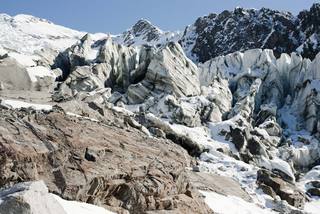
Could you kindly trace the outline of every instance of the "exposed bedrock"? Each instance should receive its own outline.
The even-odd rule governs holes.
[[[135,128],[126,127],[125,123],[121,121],[121,115],[113,115],[110,111],[108,118],[112,121],[117,121],[111,118],[118,118],[118,122],[113,124],[94,122],[88,119],[69,116],[57,109],[49,113],[22,111],[18,112],[0,109],[0,148],[1,152],[0,169],[0,187],[7,186],[23,181],[44,180],[50,191],[59,195],[66,199],[82,201],[108,207],[118,212],[143,213],[149,211],[155,211],[165,210],[175,213],[207,213],[211,212],[202,200],[200,195],[192,186],[184,169],[191,163],[191,158],[182,148],[168,140],[151,138]]]

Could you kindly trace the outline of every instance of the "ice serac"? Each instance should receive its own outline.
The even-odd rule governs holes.
[[[271,50],[252,49],[244,52],[238,52],[218,57],[199,65],[200,82],[208,86],[211,82],[215,82],[218,77],[228,82],[232,95],[232,105],[223,122],[209,123],[214,139],[221,140],[218,136],[223,136],[225,140],[231,142],[239,153],[232,152],[245,162],[265,168],[276,174],[280,179],[290,183],[295,183],[297,172],[319,162],[319,138],[318,133],[319,127],[318,106],[319,100],[318,96],[319,92],[318,82],[319,76],[319,55],[312,61],[303,58],[294,52],[290,55],[283,53],[277,59]],[[297,207],[303,207],[305,196],[301,193],[285,193],[281,190],[276,190],[277,194],[289,203]]]
[[[210,78],[213,80],[215,76],[221,76],[229,81],[232,92],[233,90],[234,106],[233,111],[240,109],[245,110],[247,105],[252,102],[250,109],[249,115],[242,115],[248,118],[254,117],[253,113],[257,113],[269,106],[270,110],[275,106],[275,110],[279,109],[287,103],[292,103],[292,108],[295,115],[302,120],[307,120],[304,114],[307,110],[307,99],[311,99],[311,91],[317,91],[316,83],[319,71],[317,66],[319,59],[318,55],[313,62],[300,56],[294,53],[290,56],[286,54],[282,54],[278,59],[275,58],[272,51],[256,49],[247,51],[242,53],[238,52],[221,57],[216,58],[200,65],[200,76],[205,77],[207,82]],[[247,93],[254,95],[254,100],[242,100],[250,97]],[[274,112],[275,116],[278,112]],[[255,92],[252,92],[253,87]]]
[[[113,42],[111,38],[104,40],[100,40],[92,43],[89,36],[85,36],[80,42],[66,51],[67,64],[69,64],[70,73],[60,87],[59,96],[71,97],[76,95],[80,92],[90,92],[107,87],[124,94],[123,101],[132,104],[142,102],[152,94],[172,94],[179,97],[184,96],[192,96],[200,93],[200,86],[197,68],[195,64],[185,56],[181,46],[177,43],[171,43],[158,50],[152,47],[146,46],[142,46],[138,48],[124,46]],[[90,59],[88,53],[93,51],[94,48],[98,51],[95,58]]]
[[[187,58],[184,53],[181,47],[178,43],[170,43],[158,51],[151,60],[146,73],[145,78],[142,82],[143,85],[151,89],[156,92],[163,92],[168,94],[172,94],[179,97],[184,96],[189,96],[198,95],[200,92],[200,84],[198,78],[198,73],[197,68],[192,61]]]
[[[65,80],[60,87],[60,96],[71,97],[69,96],[74,96],[80,92],[91,92],[97,89],[108,87],[121,91],[125,91],[130,84],[130,80],[135,81],[130,75],[130,72],[136,69],[139,58],[139,51],[134,48],[124,46],[114,43],[110,37],[102,40],[94,41],[92,40],[90,35],[86,35],[75,45],[65,51],[62,55],[64,55],[64,61],[61,57],[57,59],[63,62],[58,64],[60,65],[65,64],[61,67],[65,70]]]

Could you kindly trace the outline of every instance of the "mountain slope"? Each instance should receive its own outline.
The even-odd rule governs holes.
[[[190,41],[190,34],[194,36],[195,41],[191,52],[202,62],[219,55],[223,55],[237,51],[241,51],[254,48],[263,48],[274,49],[275,53],[290,52],[294,50],[294,40],[290,39],[295,28],[295,17],[289,13],[285,13],[264,8],[260,10],[237,8],[233,11],[225,11],[220,14],[211,14],[207,16],[199,18],[195,23],[186,29],[181,41],[183,46],[188,46],[187,42]],[[188,32],[193,30],[193,33]]]
[[[129,29],[121,34],[116,36],[114,36],[114,40],[119,43],[122,44],[129,46],[136,45],[134,46],[147,44],[150,45],[160,45],[165,44],[171,41],[177,41],[181,36],[179,32],[171,32],[167,31],[167,32],[163,31],[156,26],[154,26],[151,22],[147,21],[149,20],[141,19],[134,25]]]
[[[290,53],[296,51],[305,57],[313,59],[320,50],[319,43],[319,32],[320,4],[315,4],[308,10],[302,11],[297,17],[288,12],[284,12],[263,8],[259,10],[253,9],[249,9],[237,8],[233,11],[225,11],[219,14],[211,14],[197,19],[195,23],[186,28],[180,42],[186,51],[193,58],[200,62],[204,62],[214,57],[231,53],[237,51],[243,51],[255,48],[268,49],[272,49],[277,57],[282,53]]]
[[[27,15],[18,15],[14,17],[9,16],[5,14],[0,14],[0,29],[1,27],[0,36],[0,47],[6,50],[20,52],[25,54],[29,54],[35,51],[48,48],[61,51],[75,43],[79,39],[85,34],[85,33],[69,29],[52,23],[46,20]]]

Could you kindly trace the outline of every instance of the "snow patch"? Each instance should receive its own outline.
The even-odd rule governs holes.
[[[30,108],[31,108],[38,111],[42,110],[46,111],[50,111],[52,110],[52,106],[51,105],[39,104],[29,103],[17,100],[2,100],[1,105],[3,105],[13,109]]]
[[[16,52],[11,52],[7,54],[9,55],[8,56],[12,57],[13,58],[20,64],[24,66],[29,67],[36,66],[35,60],[41,59],[40,58],[33,56],[29,56],[24,54],[14,53]]]
[[[265,214],[276,213],[269,209],[264,209],[253,203],[250,203],[238,197],[232,196],[225,196],[214,192],[210,192],[200,191],[205,197],[205,201],[210,208],[216,213],[223,214]]]
[[[52,194],[51,194],[58,202],[63,208],[65,210],[66,214],[114,214],[116,213],[107,210],[101,207],[100,207],[90,204],[74,201],[68,201],[63,199],[56,195]]]
[[[316,200],[305,204],[305,206],[304,211],[310,214],[319,214],[320,208],[320,200]]]
[[[49,77],[56,78],[55,74],[49,69],[43,66],[38,66],[34,67],[29,67],[27,68],[27,72],[32,82],[37,82],[38,78],[37,80],[38,77],[42,78],[47,76]]]
[[[79,115],[71,112],[69,112],[65,113],[69,116],[80,118],[81,118],[95,122],[99,122],[99,120],[92,118]]]

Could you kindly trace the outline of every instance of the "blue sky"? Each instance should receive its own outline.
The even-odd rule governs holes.
[[[0,5],[0,13],[6,13],[10,15],[14,15],[22,13],[36,16],[47,19],[57,24],[80,30],[91,32],[103,32],[120,33],[127,29],[135,23],[141,18],[147,19],[164,30],[183,30],[186,25],[191,24],[195,21],[197,17],[205,15],[211,12],[220,12],[226,9],[231,11],[235,6],[240,6],[248,8],[256,8],[267,7],[280,10],[286,10],[296,14],[303,9],[309,9],[312,3],[320,1],[304,0],[1,0]]]

